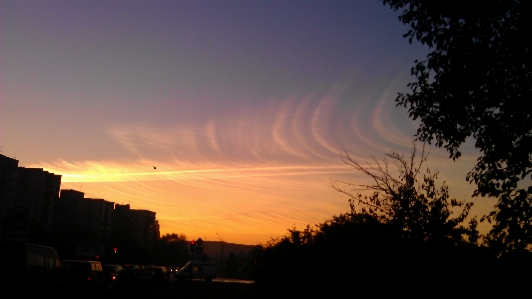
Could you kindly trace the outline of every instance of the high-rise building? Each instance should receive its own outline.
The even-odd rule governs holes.
[[[156,213],[148,210],[137,210],[131,209],[129,204],[124,205],[116,204],[113,217],[113,235],[120,240],[128,240],[137,248],[148,253],[152,253],[154,242],[159,234],[159,226],[155,217]]]
[[[84,193],[76,190],[67,190],[63,189],[60,196],[57,207],[56,227],[55,231],[63,237],[75,238],[79,241],[88,242],[108,242],[111,236],[111,223],[114,206],[114,202],[110,202],[103,199],[84,198]]]
[[[18,238],[27,236],[30,241],[37,239],[43,235],[52,232],[56,204],[58,199],[61,180],[61,176],[45,171],[41,168],[27,168],[18,166],[18,160],[0,155],[0,221],[2,228],[2,239],[9,239],[14,236]]]
[[[109,239],[111,230],[111,222],[114,205],[114,202],[110,202],[103,199],[84,198],[79,204],[77,208],[76,227],[78,231],[82,230],[89,233],[94,236],[94,238],[102,241]]]
[[[77,219],[78,207],[84,198],[84,193],[76,190],[71,189],[67,190],[65,189],[61,189],[56,211],[55,231],[63,236],[68,236],[75,233],[76,228],[77,224]]]

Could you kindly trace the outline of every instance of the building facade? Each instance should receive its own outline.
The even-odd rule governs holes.
[[[142,253],[146,259],[150,258],[153,251],[154,242],[159,236],[159,226],[157,221],[155,212],[147,210],[139,210],[131,209],[129,204],[124,205],[116,204],[115,206],[112,225],[113,235],[113,239],[117,241],[117,247],[122,248],[126,247],[133,248]]]
[[[37,241],[42,237],[52,232],[54,227],[55,212],[58,199],[61,181],[61,175],[57,175],[44,170],[40,168],[27,168],[18,166],[18,160],[0,155],[0,196],[0,222],[2,226],[2,239],[25,239]]]
[[[110,202],[103,199],[84,198],[79,204],[77,208],[77,224],[76,228],[78,231],[83,230],[93,235],[95,239],[103,241],[109,240],[111,233],[111,224],[114,206],[114,202]]]
[[[55,225],[55,231],[60,234],[64,236],[68,236],[75,233],[77,224],[77,219],[78,207],[84,198],[84,193],[76,190],[71,189],[69,190],[61,189],[60,196],[58,201]]]
[[[203,241],[203,254],[208,256],[214,261],[221,267],[224,268],[230,258],[241,258],[239,259],[247,258],[248,254],[257,246],[253,245],[248,245],[242,244],[230,243],[223,241]]]
[[[94,240],[103,241],[108,240],[111,236],[111,228],[114,206],[114,202],[110,202],[103,199],[84,198],[84,193],[79,191],[70,189],[71,190],[61,190],[61,194],[57,206],[56,231],[66,235],[74,233],[78,233],[82,232],[90,236]]]

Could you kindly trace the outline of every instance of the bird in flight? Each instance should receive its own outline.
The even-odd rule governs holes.
[[[157,169],[155,168],[157,167],[153,166],[154,169]]]

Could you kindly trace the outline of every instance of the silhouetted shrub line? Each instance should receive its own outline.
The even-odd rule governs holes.
[[[374,159],[373,166],[362,166],[346,154],[343,161],[372,178],[375,184],[371,185],[346,184],[350,189],[342,189],[342,185],[335,182],[335,189],[349,195],[350,212],[336,216],[312,227],[308,224],[302,231],[295,228],[288,229],[288,234],[256,248],[252,274],[260,290],[272,294],[290,294],[295,296],[323,294],[328,296],[348,294],[353,292],[386,295],[427,295],[427,292],[452,295],[458,293],[476,295],[487,295],[525,290],[532,280],[532,257],[530,252],[518,252],[501,256],[482,239],[477,230],[475,218],[469,219],[469,224],[465,225],[471,204],[450,199],[447,185],[436,187],[437,173],[423,172],[421,166],[428,159],[423,146],[419,159],[414,145],[412,156],[407,159],[395,152],[386,155],[398,169],[398,177],[392,176],[387,159],[380,162]],[[361,195],[365,191],[373,191],[370,195]]]

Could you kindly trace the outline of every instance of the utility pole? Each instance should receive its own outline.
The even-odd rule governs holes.
[[[224,242],[222,237],[217,233],[215,234],[220,237],[221,243],[221,250],[220,261],[220,265],[223,270],[224,267],[223,262],[224,246]]]

